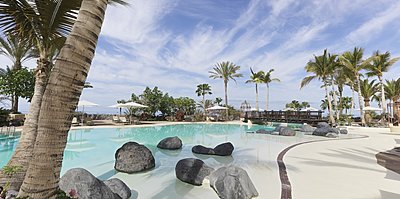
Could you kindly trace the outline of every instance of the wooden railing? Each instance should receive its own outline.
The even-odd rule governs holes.
[[[246,112],[244,113],[244,117],[245,119],[256,120],[260,120],[266,122],[275,122],[296,123],[315,123],[324,121],[328,121],[322,117],[322,111],[264,111],[262,112],[252,111],[250,112]]]

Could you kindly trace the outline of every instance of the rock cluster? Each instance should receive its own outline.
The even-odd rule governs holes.
[[[111,179],[104,182],[98,179],[85,169],[79,168],[75,168],[67,171],[61,178],[59,184],[60,189],[67,193],[74,191],[76,192],[76,197],[80,199],[90,199],[94,198],[111,199],[129,199],[131,196],[131,191],[129,187],[125,183],[118,179]]]
[[[193,153],[209,155],[228,156],[230,156],[232,153],[234,149],[234,147],[232,143],[228,142],[217,145],[216,147],[212,148],[205,147],[201,145],[197,145],[191,148]]]

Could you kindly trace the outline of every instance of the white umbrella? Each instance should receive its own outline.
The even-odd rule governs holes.
[[[319,109],[311,107],[307,107],[307,108],[300,110],[303,111],[319,111]]]
[[[363,108],[363,111],[383,111],[381,110],[383,109],[374,107],[368,106],[367,106]]]
[[[133,107],[142,108],[149,107],[135,102],[129,102],[127,103],[118,103],[114,105],[109,106],[109,107],[116,108],[120,108],[120,116],[121,114],[121,108],[128,108]]]
[[[84,108],[87,107],[100,106],[97,104],[89,101],[83,100],[81,100],[79,101],[77,106],[80,107],[82,107],[82,116],[81,120],[83,124],[84,111]]]
[[[217,105],[206,109],[207,110],[225,110],[229,108],[225,107],[224,107]]]

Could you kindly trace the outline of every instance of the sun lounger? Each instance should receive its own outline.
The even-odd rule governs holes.
[[[79,123],[77,119],[77,117],[75,117],[72,119],[72,123],[71,124],[75,126],[79,125]]]
[[[128,121],[127,121],[126,117],[122,116],[119,118],[119,119],[121,123],[127,124],[130,122]]]
[[[116,123],[119,123],[120,121],[119,117],[117,116],[112,116],[112,121]]]

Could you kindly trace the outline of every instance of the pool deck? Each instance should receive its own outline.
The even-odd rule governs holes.
[[[376,199],[380,198],[385,199],[395,199],[400,198],[400,175],[389,170],[377,164],[375,156],[377,153],[391,149],[399,145],[400,134],[389,133],[388,128],[363,128],[349,127],[349,132],[355,134],[366,135],[368,138],[345,140],[336,140],[303,144],[295,147],[287,152],[283,159],[285,163],[292,190],[292,197],[298,199],[320,198],[329,199]]]

